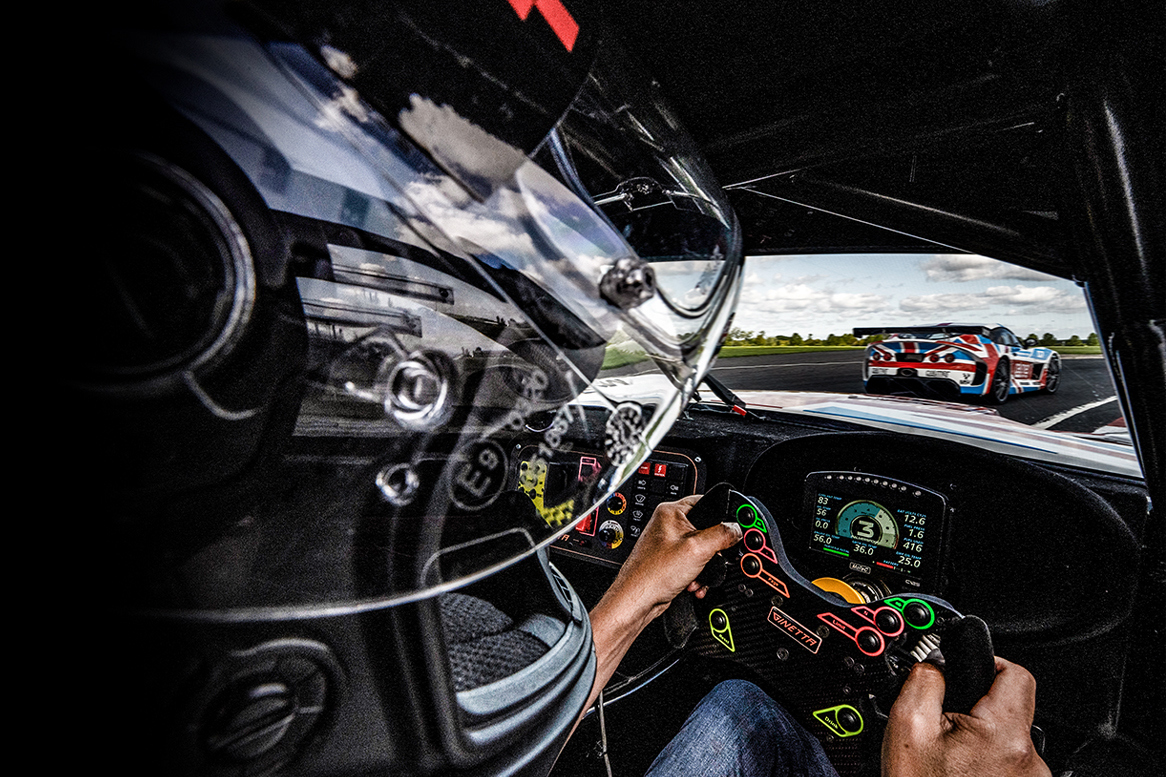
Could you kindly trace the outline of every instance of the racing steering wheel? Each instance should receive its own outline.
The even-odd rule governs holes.
[[[687,518],[698,529],[733,520],[744,530],[741,542],[715,556],[697,579],[710,588],[704,599],[683,594],[665,612],[665,626],[671,643],[710,657],[727,659],[744,665],[772,687],[781,689],[781,702],[810,731],[820,739],[839,774],[860,774],[877,761],[887,714],[911,667],[943,645],[946,711],[967,713],[989,689],[996,675],[991,640],[985,621],[961,614],[945,600],[922,594],[900,594],[854,605],[816,586],[793,568],[784,549],[777,525],[769,511],[758,501],[722,483],[710,489],[690,511]]]

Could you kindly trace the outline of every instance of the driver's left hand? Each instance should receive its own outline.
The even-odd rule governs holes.
[[[701,497],[691,496],[674,502],[666,502],[659,505],[605,597],[617,597],[623,605],[643,615],[648,622],[662,614],[681,591],[687,590],[695,593],[699,599],[708,591],[694,581],[716,552],[731,547],[741,539],[742,531],[736,522],[726,522],[699,531],[688,521],[687,514]]]
[[[590,614],[596,658],[596,677],[585,709],[591,706],[633,641],[650,622],[664,612],[679,593],[687,589],[702,598],[706,592],[694,580],[715,553],[736,544],[742,538],[742,529],[734,522],[718,524],[698,531],[687,518],[687,514],[701,497],[691,496],[677,501],[660,503],[615,580]]]

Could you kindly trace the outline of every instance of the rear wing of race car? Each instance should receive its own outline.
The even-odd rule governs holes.
[[[878,327],[858,327],[853,329],[854,336],[859,337],[882,334],[913,335],[927,336],[936,334],[953,335],[964,334],[987,335],[987,327],[971,325],[953,325],[951,326],[900,326]]]

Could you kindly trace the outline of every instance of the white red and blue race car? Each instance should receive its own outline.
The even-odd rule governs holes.
[[[1001,404],[1011,395],[1040,391],[1054,393],[1058,386],[1061,367],[1059,354],[1048,348],[1038,347],[1032,338],[1023,343],[1008,329],[998,324],[948,324],[925,326],[854,328],[855,337],[885,334],[886,338],[867,347],[863,370],[864,388],[870,394],[908,393],[945,399],[969,398],[991,404]]]

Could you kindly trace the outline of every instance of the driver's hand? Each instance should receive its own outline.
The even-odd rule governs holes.
[[[706,593],[694,580],[716,552],[731,547],[741,539],[742,531],[737,523],[729,522],[698,530],[687,520],[687,514],[701,496],[690,496],[674,502],[661,503],[655,510],[652,517],[623,566],[609,593],[619,593],[625,604],[653,619],[661,614],[682,590],[694,591],[699,598]]]
[[[698,531],[685,517],[700,497],[693,496],[659,505],[609,589],[591,611],[590,616],[597,660],[595,681],[585,709],[589,708],[612,675],[636,636],[654,619],[664,612],[679,592],[688,589],[703,597],[705,591],[695,584],[695,578],[717,551],[730,547],[742,538],[742,530],[735,522],[717,525]]]
[[[925,661],[914,667],[892,708],[882,747],[882,774],[886,777],[1048,777],[1050,770],[1034,749],[1030,734],[1034,713],[1036,684],[1032,675],[1022,667],[996,657],[996,677],[988,693],[976,704],[968,715],[942,711],[946,680],[941,670]]]

